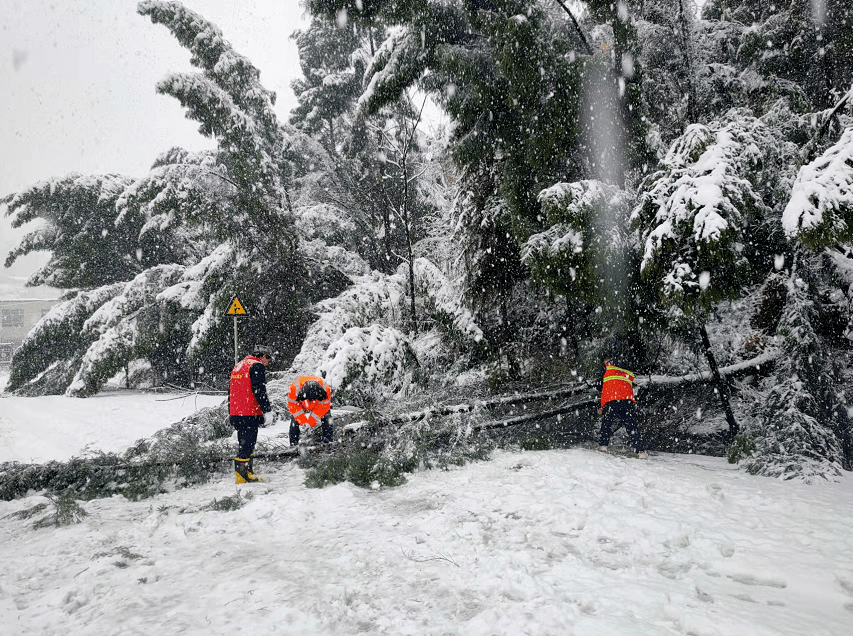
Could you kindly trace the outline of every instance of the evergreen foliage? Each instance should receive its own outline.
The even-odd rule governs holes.
[[[745,283],[750,265],[742,251],[751,226],[757,225],[768,210],[761,196],[761,170],[767,163],[765,156],[772,148],[774,141],[766,125],[760,120],[741,112],[731,111],[725,119],[706,126],[693,123],[673,145],[662,162],[662,169],[648,177],[641,190],[639,202],[631,217],[639,229],[644,251],[641,265],[642,275],[659,289],[662,301],[675,307],[679,315],[706,314],[714,301],[739,294]]]
[[[785,353],[774,376],[764,383],[764,388],[754,403],[755,421],[754,429],[755,451],[745,462],[748,471],[755,474],[809,481],[817,477],[830,478],[839,475],[844,461],[841,441],[833,431],[832,420],[838,418],[839,400],[836,380],[842,376],[816,331],[817,314],[809,284],[793,268],[787,287],[787,297],[778,330]]]
[[[27,234],[20,244],[6,256],[5,266],[9,267],[20,257],[36,251],[50,251],[51,256],[47,264],[30,277],[28,285],[47,285],[60,288],[91,288],[126,280],[154,262],[138,240],[141,223],[140,217],[128,218],[124,227],[116,229],[116,201],[133,180],[119,175],[88,176],[72,173],[62,178],[41,182],[20,192],[6,196],[0,202],[7,206],[6,216],[12,216],[12,226],[17,228],[37,220],[41,221],[40,226]]]
[[[787,235],[798,238],[803,244],[816,248],[847,242],[853,238],[853,128],[847,128],[838,141],[812,162],[801,167],[794,184],[792,194],[783,214],[782,222]]]

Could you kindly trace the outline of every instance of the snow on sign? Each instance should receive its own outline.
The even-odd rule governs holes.
[[[231,302],[226,314],[235,316],[240,315],[247,315],[247,312],[244,307],[236,295]]]

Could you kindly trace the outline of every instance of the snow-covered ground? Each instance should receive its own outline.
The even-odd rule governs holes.
[[[210,483],[135,503],[119,496],[82,503],[88,514],[80,525],[33,530],[32,521],[9,516],[48,500],[39,495],[0,504],[0,632],[12,634],[168,634],[407,635],[594,635],[849,636],[853,631],[853,490],[850,479],[808,486],[749,476],[717,458],[657,455],[646,461],[582,449],[568,451],[496,453],[493,460],[444,471],[417,472],[404,487],[371,491],[344,484],[319,490],[304,488],[304,472],[291,463],[259,466],[266,483],[240,486],[246,505],[226,513],[204,508],[238,491],[230,474]],[[122,413],[139,419],[150,403],[127,402]]]
[[[122,452],[140,438],[147,437],[204,407],[215,406],[223,401],[223,396],[204,396],[178,397],[168,394],[122,390],[108,391],[86,399],[70,398],[63,396],[48,396],[36,398],[6,395],[1,392],[8,378],[8,371],[0,368],[0,462],[16,460],[27,463],[69,459],[86,451]]]

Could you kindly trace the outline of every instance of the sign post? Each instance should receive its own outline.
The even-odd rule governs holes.
[[[234,362],[235,367],[239,361],[238,354],[238,341],[237,318],[239,316],[244,316],[248,314],[243,305],[235,294],[225,315],[233,315],[234,327]]]

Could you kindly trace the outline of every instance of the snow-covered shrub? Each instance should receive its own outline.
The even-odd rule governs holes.
[[[68,488],[56,496],[45,495],[51,502],[54,508],[53,512],[45,517],[34,522],[33,527],[36,529],[44,527],[58,527],[80,523],[89,514],[76,502],[76,494],[73,488]]]
[[[375,323],[389,323],[394,324],[401,311],[400,307],[405,293],[401,276],[387,276],[374,271],[369,275],[354,278],[355,284],[336,297],[321,301],[313,308],[320,316],[309,328],[300,351],[293,360],[290,369],[297,373],[314,372],[318,370],[330,346],[341,338],[348,329],[355,327],[366,328]]]
[[[326,379],[335,390],[337,399],[355,405],[368,405],[404,394],[412,381],[412,375],[417,362],[406,335],[394,328],[375,324],[369,327],[352,327],[345,332],[342,337],[329,346],[320,365],[320,371],[326,374]]]

